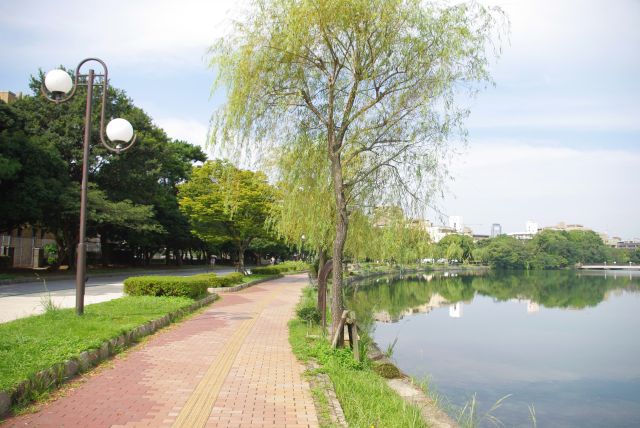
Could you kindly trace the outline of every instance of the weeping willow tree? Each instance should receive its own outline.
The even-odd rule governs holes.
[[[459,90],[476,90],[478,82],[489,82],[488,63],[493,51],[487,48],[494,40],[502,15],[497,11],[472,3],[443,6],[416,0],[254,0],[252,9],[244,19],[236,22],[231,33],[217,41],[211,48],[211,66],[219,73],[213,89],[222,86],[227,90],[227,103],[212,117],[211,144],[225,146],[236,152],[245,153],[247,148],[273,148],[296,137],[303,130],[319,145],[327,160],[316,167],[326,169],[331,181],[335,211],[332,255],[334,262],[333,279],[332,322],[334,329],[342,313],[342,263],[351,212],[359,205],[367,206],[395,204],[406,208],[421,206],[441,184],[447,143],[454,136],[464,139],[463,120],[468,112],[456,102]]]
[[[370,215],[366,215],[361,211],[352,212],[350,218],[350,233],[345,246],[345,254],[357,260],[371,259],[381,261],[394,262],[402,264],[413,263],[427,256],[432,251],[429,234],[421,222],[412,220],[406,217],[400,207],[381,207],[374,210]]]
[[[328,161],[320,145],[309,138],[305,133],[301,133],[293,144],[286,145],[270,160],[277,180],[278,197],[272,212],[269,223],[272,229],[289,243],[296,245],[301,243],[302,235],[306,245],[317,253],[321,267],[326,260],[326,256],[332,244],[334,236],[333,220],[335,216],[335,207],[331,179],[327,165]]]

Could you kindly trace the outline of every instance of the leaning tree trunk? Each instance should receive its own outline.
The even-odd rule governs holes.
[[[331,167],[334,186],[334,193],[336,204],[336,222],[335,227],[336,233],[333,248],[333,267],[332,276],[333,280],[332,289],[332,304],[331,308],[332,316],[332,334],[334,334],[339,324],[344,309],[342,296],[343,276],[343,255],[348,229],[348,217],[340,157],[340,153],[331,152]]]

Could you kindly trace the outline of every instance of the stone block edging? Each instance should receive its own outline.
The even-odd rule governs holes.
[[[98,349],[92,349],[82,352],[76,356],[64,362],[55,364],[50,368],[40,371],[30,378],[22,382],[12,391],[0,391],[0,420],[9,413],[12,405],[32,401],[32,396],[58,386],[69,380],[78,374],[86,371],[108,358],[117,354],[137,342],[140,338],[149,335],[194,311],[213,302],[218,299],[218,295],[214,293],[193,303],[187,307],[179,309],[157,319],[149,321],[133,329],[102,343]]]

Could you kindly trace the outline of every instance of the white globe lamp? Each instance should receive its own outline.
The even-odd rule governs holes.
[[[44,84],[48,91],[55,93],[66,93],[70,92],[73,86],[73,82],[71,77],[66,71],[59,69],[55,69],[50,71],[45,75],[45,79]]]
[[[112,120],[107,124],[106,129],[106,133],[109,140],[113,142],[122,142],[126,143],[130,141],[133,137],[134,132],[131,124],[125,119],[121,118],[117,118]]]

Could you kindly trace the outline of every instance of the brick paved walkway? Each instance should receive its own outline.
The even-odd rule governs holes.
[[[203,313],[157,334],[139,349],[133,349],[126,357],[113,359],[113,367],[105,369],[54,402],[47,404],[37,413],[9,419],[3,427],[104,427],[115,426],[138,427],[318,427],[317,417],[308,384],[302,377],[303,367],[292,354],[288,340],[287,322],[293,315],[293,310],[307,275],[296,275],[260,284],[237,293],[223,295],[221,301],[215,303]]]

